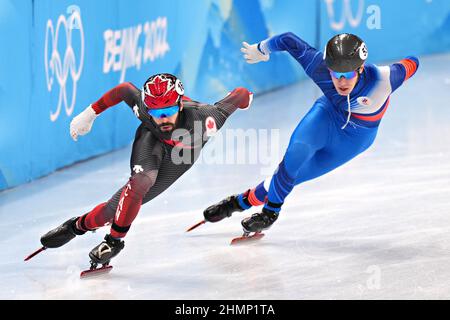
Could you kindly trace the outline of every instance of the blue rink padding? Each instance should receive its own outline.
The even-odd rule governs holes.
[[[0,52],[0,170],[0,190],[10,188],[48,174],[67,165],[128,145],[132,141],[134,130],[139,124],[130,110],[123,105],[105,112],[95,123],[92,132],[75,143],[69,137],[69,125],[73,117],[97,99],[107,90],[123,81],[130,81],[139,86],[154,72],[172,72],[182,79],[189,97],[207,102],[214,102],[236,86],[245,86],[257,94],[280,88],[306,78],[295,61],[285,54],[272,55],[270,62],[247,66],[239,50],[242,41],[253,43],[278,33],[292,31],[314,46],[322,48],[331,35],[341,32],[355,32],[368,42],[370,62],[375,62],[402,58],[408,56],[450,51],[450,2],[445,0],[423,1],[410,1],[406,8],[401,1],[322,1],[210,0],[194,1],[174,0],[156,3],[147,1],[75,0],[4,0],[0,5],[0,35],[5,45]],[[379,13],[381,24],[373,23]],[[251,117],[245,113],[236,117]]]

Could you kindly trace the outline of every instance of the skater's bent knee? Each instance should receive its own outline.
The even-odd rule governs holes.
[[[132,190],[138,195],[142,197],[145,195],[154,184],[156,180],[156,174],[152,173],[152,171],[148,172],[142,172],[135,174],[130,178],[129,182]]]

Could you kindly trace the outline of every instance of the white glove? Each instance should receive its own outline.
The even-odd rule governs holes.
[[[91,129],[94,121],[97,116],[97,115],[90,104],[87,108],[73,119],[70,124],[70,134],[75,142],[76,141],[77,141],[78,136],[81,136],[87,134]]]
[[[252,64],[258,63],[262,61],[268,61],[270,57],[270,54],[268,53],[265,54],[258,50],[258,44],[253,44],[251,45],[246,42],[242,42],[243,47],[241,48],[241,52],[244,53],[244,58],[246,59],[247,63]]]

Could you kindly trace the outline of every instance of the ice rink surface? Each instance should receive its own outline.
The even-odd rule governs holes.
[[[78,164],[26,185],[0,193],[0,289],[0,299],[450,299],[450,54],[422,57],[419,72],[392,96],[390,105],[381,124],[377,140],[370,149],[352,161],[325,176],[298,186],[288,198],[279,219],[261,241],[236,247],[229,246],[230,239],[241,234],[240,220],[254,211],[242,213],[216,224],[207,224],[190,233],[185,233],[185,229],[202,218],[202,209],[230,194],[241,192],[259,183],[264,177],[261,164],[245,165],[225,165],[197,164],[161,196],[143,206],[126,239],[125,249],[113,260],[114,270],[109,274],[96,279],[79,280],[79,272],[88,266],[88,252],[101,241],[108,228],[77,238],[62,248],[46,251],[26,263],[22,259],[40,246],[39,236],[71,217],[85,213],[99,203],[107,200],[128,179],[130,147]],[[279,160],[297,123],[312,105],[319,92],[311,80],[257,97],[251,109],[229,118],[226,128],[280,128]]]

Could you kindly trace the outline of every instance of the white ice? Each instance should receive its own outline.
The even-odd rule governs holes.
[[[82,214],[109,198],[126,180],[129,172],[129,148],[78,164],[26,185],[0,193],[0,298],[5,299],[376,299],[450,299],[450,102],[450,54],[422,58],[419,72],[393,95],[390,106],[380,127],[378,138],[369,150],[349,163],[327,175],[297,187],[287,200],[279,219],[260,242],[232,248],[228,241],[241,234],[240,220],[251,213],[239,214],[217,224],[207,224],[190,233],[184,232],[187,227],[201,219],[203,208],[231,194],[239,192],[255,185],[264,178],[260,165],[196,165],[166,192],[153,201],[143,206],[127,237],[125,250],[114,260],[112,273],[95,279],[79,280],[79,272],[88,266],[88,252],[101,241],[108,228],[77,238],[62,248],[46,251],[25,264],[23,258],[40,246],[39,239],[42,234],[71,217]],[[251,109],[231,117],[226,128],[280,128],[279,161],[293,129],[320,93],[310,80],[256,98]]]

